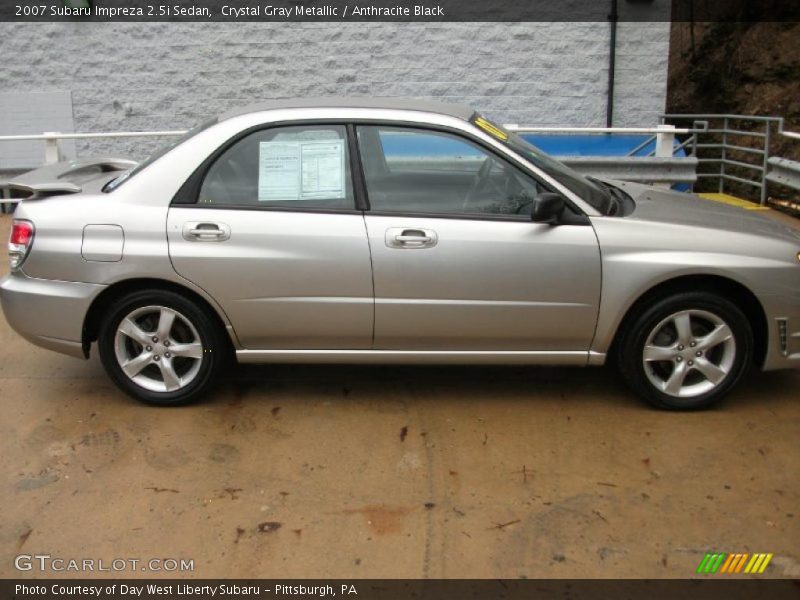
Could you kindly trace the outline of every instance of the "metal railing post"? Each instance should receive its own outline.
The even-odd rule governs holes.
[[[672,157],[673,153],[675,136],[675,127],[672,125],[663,124],[658,126],[659,131],[656,135],[655,157]]]
[[[697,156],[697,152],[698,144],[699,132],[695,131],[692,136],[692,156]],[[695,130],[704,129],[702,130],[707,130],[709,126],[708,121],[693,121],[692,128]]]
[[[720,158],[721,158],[719,171],[719,180],[718,191],[720,194],[724,193],[725,169],[725,161],[727,158],[726,148],[727,144],[727,134],[729,122],[727,115],[723,121],[723,126],[721,150]]]
[[[771,124],[768,120],[765,124],[764,150],[762,166],[762,184],[760,192],[760,205],[765,207],[767,196],[767,187],[768,183],[767,179],[769,154],[771,135]]]
[[[51,137],[45,137],[44,141],[45,145],[45,164],[51,164],[59,162],[63,159],[59,143],[58,135],[60,135],[60,132],[44,132],[43,136],[53,136]]]
[[[655,150],[654,154],[656,158],[672,158],[674,152],[675,130],[675,125],[662,124],[657,127]],[[655,183],[653,186],[660,187],[670,188],[670,183]]]

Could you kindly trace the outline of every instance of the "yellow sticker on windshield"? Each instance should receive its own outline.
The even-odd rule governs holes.
[[[504,142],[508,140],[508,134],[504,131],[483,117],[476,117],[474,120],[474,124],[476,125],[487,133]]]

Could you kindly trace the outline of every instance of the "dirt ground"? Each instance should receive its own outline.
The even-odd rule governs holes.
[[[16,572],[13,559],[20,554],[44,554],[67,559],[194,559],[189,577],[346,578],[689,577],[707,552],[769,552],[775,555],[763,577],[800,576],[800,372],[753,373],[719,409],[694,414],[657,412],[640,403],[607,369],[459,368],[292,366],[241,367],[228,374],[206,403],[181,409],[148,409],[118,392],[105,376],[96,355],[86,362],[36,348],[19,338],[0,316],[0,394],[4,415],[0,423],[0,577],[79,576],[69,572]],[[174,575],[170,573],[122,571],[124,577]],[[0,216],[0,237],[6,240],[9,218]]]

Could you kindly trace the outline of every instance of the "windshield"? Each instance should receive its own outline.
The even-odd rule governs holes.
[[[198,134],[219,121],[215,118],[191,129],[184,134],[171,141],[131,169],[125,171],[118,176],[107,183],[103,188],[102,192],[112,192],[125,182],[174,148]]]
[[[476,114],[471,121],[483,130],[508,146],[517,153],[573,192],[602,214],[607,214],[613,205],[613,199],[605,187],[581,174],[553,158],[517,134],[509,131]]]

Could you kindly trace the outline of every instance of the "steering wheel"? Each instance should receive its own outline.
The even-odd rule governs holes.
[[[487,157],[483,162],[476,175],[473,183],[465,196],[462,206],[463,212],[468,212],[470,207],[479,196],[491,186],[500,196],[505,196],[506,192],[503,186],[498,185],[491,180],[491,173],[493,165],[493,158]]]
[[[462,206],[462,210],[466,211],[472,203],[476,196],[486,188],[488,184],[492,166],[492,159],[488,156],[483,162],[480,167],[470,188],[465,196]]]

